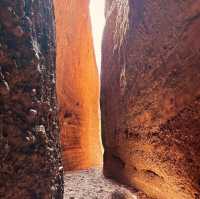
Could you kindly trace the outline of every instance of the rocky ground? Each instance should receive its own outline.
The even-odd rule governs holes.
[[[95,168],[96,169],[92,169],[74,172],[67,172],[65,175],[65,199],[150,199],[142,193],[136,190],[137,189],[128,190],[125,186],[119,185],[112,181],[104,178],[102,174],[102,169],[98,168],[99,169]]]

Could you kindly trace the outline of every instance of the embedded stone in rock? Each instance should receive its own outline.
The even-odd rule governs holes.
[[[54,0],[55,9],[57,40],[57,90],[59,105],[59,115],[61,131],[61,137],[63,156],[63,161],[65,170],[81,169],[96,166],[101,163],[101,156],[99,120],[99,79],[94,54],[91,28],[89,12],[89,0]]]
[[[4,96],[8,94],[9,94],[9,90],[10,90],[8,83],[2,79],[1,78],[0,87],[0,93],[3,97],[4,94]]]
[[[63,199],[63,186],[60,150],[56,103],[54,76],[55,76],[55,37],[53,7],[51,0],[40,0],[28,1],[20,0],[16,1],[10,0],[1,0],[0,3],[0,198],[7,199],[30,199],[34,198],[51,199]],[[43,108],[44,104],[49,106],[45,109]],[[51,107],[52,112],[48,111]]]
[[[106,15],[107,22],[104,34],[103,44],[102,85],[101,98],[103,141],[105,147],[104,162],[104,174],[117,180],[143,190],[151,196],[161,199],[196,199],[200,197],[199,177],[200,173],[200,158],[199,154],[200,144],[200,66],[200,41],[199,37],[200,31],[200,2],[192,0],[187,1],[161,0],[149,1],[131,0],[117,1],[107,0]]]
[[[116,191],[112,193],[110,197],[110,198],[107,199],[136,199],[136,197],[129,194],[118,191]]]

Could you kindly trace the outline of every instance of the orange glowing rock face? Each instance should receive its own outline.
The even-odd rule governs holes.
[[[93,46],[91,26],[89,12],[89,0],[54,0],[56,22],[57,44],[57,92],[60,111],[60,116],[61,140],[63,152],[63,161],[65,170],[69,170],[82,169],[100,165],[101,161],[100,133],[99,114],[99,80],[94,53]]]

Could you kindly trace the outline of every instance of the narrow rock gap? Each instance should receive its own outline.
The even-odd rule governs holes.
[[[96,0],[91,0],[90,3],[90,14],[92,27],[93,39],[95,54],[97,65],[99,73],[100,75],[101,67],[101,51],[103,32],[105,24],[105,0],[100,0],[102,1]]]
[[[0,198],[7,199],[63,199],[63,193],[65,199],[146,199],[150,197],[172,199],[200,199],[200,160],[199,156],[200,142],[199,130],[200,126],[200,69],[199,48],[200,20],[199,15],[200,1],[165,1],[157,0],[153,1],[135,0],[106,0],[106,19],[101,52],[101,42],[104,20],[104,4],[102,0],[0,0],[0,186]],[[101,135],[105,151],[102,158],[103,149],[101,142]],[[100,114],[100,97],[102,110]],[[99,79],[101,72],[101,86]]]
[[[61,131],[61,138],[62,154],[64,166],[65,196],[66,199],[82,199],[123,198],[135,199],[138,195],[143,196],[141,192],[134,190],[133,195],[125,186],[119,185],[114,182],[107,179],[103,176],[102,165],[102,156],[103,148],[101,143],[100,126],[100,88],[101,54],[101,48],[103,29],[105,24],[104,7],[104,1],[94,0],[90,1],[90,7],[87,0],[82,1],[74,0],[67,4],[65,0],[54,1],[55,6],[57,45],[57,90],[59,106],[59,115]],[[116,155],[115,157],[117,164],[120,160]],[[79,106],[76,106],[78,100]],[[121,167],[124,167],[123,162]]]

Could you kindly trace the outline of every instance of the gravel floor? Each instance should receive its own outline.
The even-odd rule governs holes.
[[[151,199],[147,197],[143,193],[139,192],[136,190],[131,190],[131,191],[125,188],[125,186],[119,185],[110,180],[104,178],[102,174],[102,169],[98,169],[94,168],[96,169],[92,169],[74,172],[67,172],[65,175],[65,199]]]

